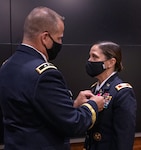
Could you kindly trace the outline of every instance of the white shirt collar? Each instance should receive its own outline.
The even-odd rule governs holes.
[[[97,82],[97,85],[95,91],[99,91],[101,88],[105,83],[108,79],[116,73],[116,71],[115,71],[107,78],[99,85],[99,82]]]
[[[24,45],[31,48],[35,50],[44,58],[45,62],[48,62],[45,55],[38,50],[32,46],[24,43],[20,44],[23,45]]]

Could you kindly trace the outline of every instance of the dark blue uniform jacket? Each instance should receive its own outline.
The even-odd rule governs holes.
[[[105,96],[106,99],[107,97],[107,103],[105,107],[106,107],[103,111],[99,113],[99,116],[95,124],[91,130],[87,132],[86,144],[85,146],[87,150],[133,150],[134,135],[135,131],[136,111],[136,101],[134,92],[132,87],[127,83],[123,83],[123,81],[119,78],[117,73],[116,73],[106,81],[106,82],[101,89],[97,92],[95,92],[96,84],[92,87],[92,89],[93,93],[98,94]]]
[[[29,47],[24,45],[20,45],[16,52],[13,55],[13,56],[6,61],[1,68],[0,73],[0,103],[2,110],[4,118],[4,134],[5,150],[69,150],[69,137],[74,136],[78,136],[85,133],[85,132],[90,126],[92,122],[91,119],[92,115],[90,111],[87,107],[83,106],[79,108],[73,108],[73,100],[71,100],[71,95],[69,91],[66,86],[66,84],[62,75],[58,70],[54,68],[42,69],[47,67],[41,64],[45,63],[44,59],[38,52],[33,49]],[[88,103],[97,111],[97,106],[95,102],[89,101]],[[42,66],[38,69],[43,71],[39,73],[36,68],[41,65]]]

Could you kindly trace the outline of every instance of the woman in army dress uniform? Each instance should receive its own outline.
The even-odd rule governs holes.
[[[93,93],[99,95],[103,95],[105,99],[105,109],[99,113],[99,116],[93,128],[87,132],[85,143],[85,148],[83,149],[90,150],[133,150],[134,135],[135,131],[136,109],[136,101],[134,92],[132,86],[128,83],[124,82],[119,78],[118,74],[122,69],[122,60],[121,49],[119,45],[115,43],[111,42],[100,42],[93,45],[90,50],[89,57],[88,61],[86,65],[86,71],[91,77],[95,77],[98,81],[90,87]]]

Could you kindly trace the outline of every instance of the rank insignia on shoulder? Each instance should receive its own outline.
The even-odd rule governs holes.
[[[40,65],[36,68],[36,71],[40,74],[44,72],[45,70],[50,69],[56,69],[58,68],[53,65],[54,64],[48,63],[44,63]]]
[[[132,88],[132,86],[128,83],[121,83],[115,86],[115,87],[118,91],[124,88]]]

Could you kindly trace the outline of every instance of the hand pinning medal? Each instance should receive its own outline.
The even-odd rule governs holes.
[[[103,108],[106,108],[104,109],[108,108],[108,106],[112,98],[113,97],[109,95],[111,94],[107,92],[103,93],[101,89],[97,95],[99,96],[103,96],[105,101],[104,104]]]

